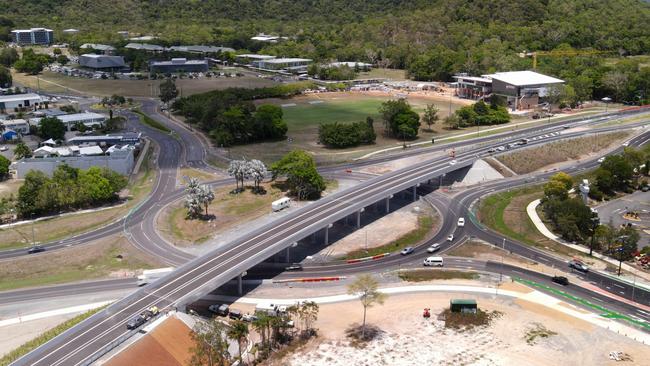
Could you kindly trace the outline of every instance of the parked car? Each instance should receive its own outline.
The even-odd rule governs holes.
[[[453,161],[452,159],[449,163],[450,166],[452,166],[458,163],[457,162],[455,159]]]
[[[606,157],[602,157],[598,159],[597,162],[600,163],[604,162],[605,158]]]
[[[256,315],[247,313],[242,315],[242,320],[246,322],[253,322],[258,319]]]
[[[455,235],[451,234],[447,237],[447,241],[451,241],[450,242],[454,240],[454,236]]]
[[[213,313],[218,314],[216,315],[227,316],[229,313],[229,309],[228,305],[224,304],[213,304],[208,307],[208,310]]]
[[[427,251],[429,253],[432,253],[438,251],[440,248],[440,244],[434,243],[436,244],[432,244],[429,248],[428,246]]]
[[[242,317],[242,313],[240,310],[236,309],[231,309],[229,313],[229,316],[230,318],[235,320],[243,318]]]
[[[37,245],[35,245],[28,249],[28,254],[33,254],[43,252],[46,250],[44,247]]]
[[[138,315],[133,318],[127,323],[127,329],[133,330],[131,329],[136,329],[142,325],[146,322],[146,319],[140,315]]]
[[[414,248],[412,247],[406,247],[399,253],[402,255],[406,255],[410,254],[414,252]]]
[[[561,285],[565,286],[569,285],[569,281],[566,277],[562,276],[554,276],[552,279],[552,281]]]
[[[460,217],[457,222],[457,226],[460,227],[464,227],[465,223],[465,221],[463,217]]]
[[[497,151],[497,149],[495,148],[491,148],[487,150],[488,153],[492,153]]]
[[[4,145],[0,147],[0,151],[7,151],[8,149],[8,147]]]
[[[303,266],[299,263],[295,263],[289,266],[285,267],[285,271],[299,271],[303,270]]]
[[[589,271],[589,267],[587,265],[580,261],[575,259],[568,262],[568,266],[573,269],[577,270],[581,272],[585,272],[585,273]]]
[[[495,149],[498,151],[504,151],[507,149],[503,146],[500,146]]]

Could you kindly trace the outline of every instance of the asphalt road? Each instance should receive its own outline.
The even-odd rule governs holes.
[[[99,313],[21,359],[18,364],[56,365],[81,363],[105,345],[126,335],[125,324],[133,314],[137,314],[153,304],[164,310],[180,302],[190,301],[202,292],[234,278],[237,274],[303,237],[310,230],[319,229],[334,219],[343,217],[356,209],[378,201],[389,192],[408,187],[451,170],[446,157],[418,164],[362,183],[355,187],[324,198],[273,223],[246,235],[227,246],[182,266],[168,277],[149,286]],[[458,166],[470,162],[488,148],[484,147],[457,153]],[[513,242],[507,242],[506,249],[510,246],[529,252],[529,247]],[[544,258],[544,253],[526,252],[534,258]],[[548,136],[547,142],[562,136]]]

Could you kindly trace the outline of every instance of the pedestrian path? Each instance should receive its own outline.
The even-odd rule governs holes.
[[[583,246],[569,243],[563,240],[548,229],[537,213],[536,209],[540,205],[541,201],[540,199],[536,199],[527,205],[527,214],[539,232],[548,239],[577,251],[587,254],[589,254],[589,249]],[[616,276],[616,279],[621,280],[630,284],[650,291],[650,283],[646,278],[646,274],[631,266],[623,262],[620,268],[633,274],[632,278],[628,275]],[[614,259],[596,252],[593,252],[593,256],[602,260],[618,268],[619,262]],[[598,271],[598,273],[609,277],[613,277],[612,275],[603,271]]]

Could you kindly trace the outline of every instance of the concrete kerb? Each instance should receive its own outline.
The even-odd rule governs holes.
[[[539,232],[547,238],[557,243],[580,252],[587,254],[589,253],[589,249],[579,245],[568,243],[557,236],[550,231],[543,222],[537,213],[536,209],[542,201],[540,199],[536,199],[528,204],[526,209],[529,217]],[[596,271],[605,276],[619,280],[635,286],[650,290],[650,284],[645,283],[643,278],[641,278],[635,283],[626,279],[615,277],[603,271]],[[618,261],[612,258],[610,258],[594,251],[593,256],[606,262],[613,265],[618,266]],[[635,272],[639,270],[625,263],[622,263],[621,267],[628,272]]]

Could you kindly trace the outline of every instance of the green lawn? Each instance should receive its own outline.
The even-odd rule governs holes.
[[[378,110],[383,100],[374,98],[363,99],[347,100],[343,99],[337,100],[327,100],[317,104],[313,104],[305,103],[290,107],[283,107],[284,117],[290,131],[296,131],[324,123],[335,122],[348,123],[366,120],[366,116],[370,116],[379,122],[379,115]]]
[[[474,280],[480,277],[478,273],[472,272],[467,272],[452,270],[441,270],[421,269],[416,270],[399,271],[399,278],[404,281],[409,282],[420,282],[434,280],[463,279]]]
[[[423,215],[418,218],[418,227],[410,232],[390,243],[385,245],[373,248],[369,248],[368,251],[361,249],[348,253],[345,259],[354,259],[377,255],[385,253],[390,253],[394,254],[409,246],[415,246],[419,244],[433,228],[436,218],[429,215]]]

